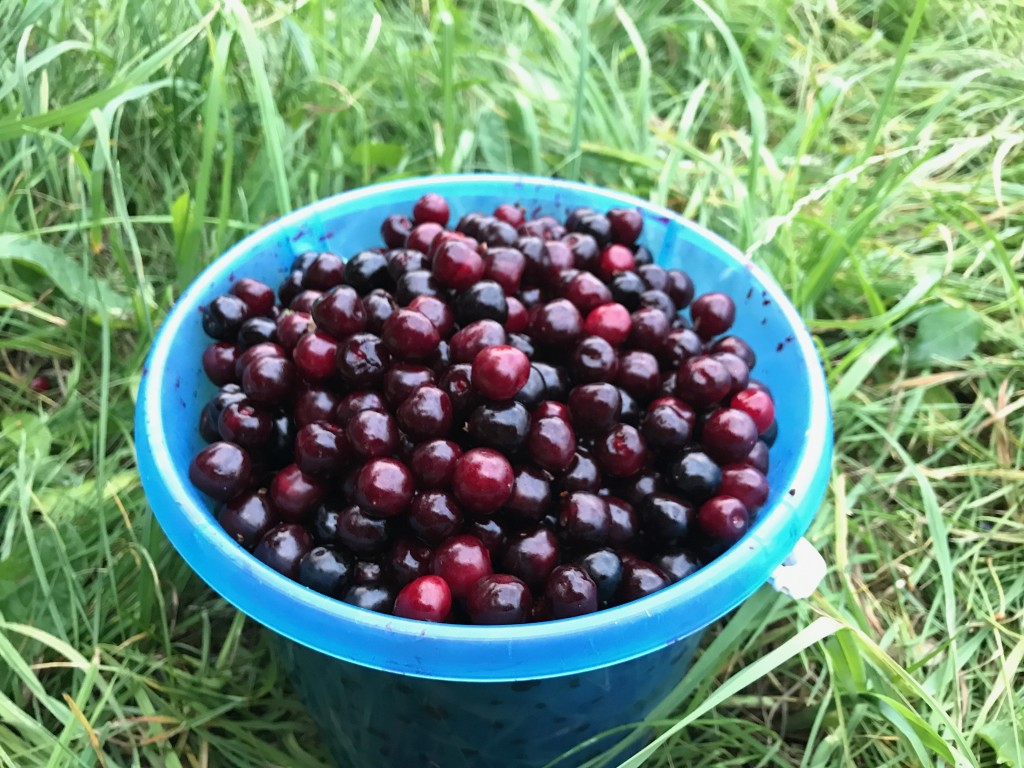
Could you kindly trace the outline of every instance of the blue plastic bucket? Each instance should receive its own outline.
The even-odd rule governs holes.
[[[522,176],[464,175],[413,179],[353,190],[302,208],[250,235],[207,268],[179,299],[157,334],[143,373],[136,413],[137,458],[147,498],[171,543],[205,582],[239,609],[283,638],[280,656],[340,766],[362,768],[406,766],[539,768],[585,740],[618,726],[641,721],[682,678],[704,629],[762,586],[807,529],[825,493],[832,453],[832,423],[824,376],[810,336],[780,288],[729,243],[668,210],[619,193],[570,182]],[[501,202],[519,202],[530,213],[563,216],[569,209],[635,206],[644,213],[642,240],[662,266],[683,268],[692,276],[698,291],[720,290],[732,295],[738,307],[734,332],[750,342],[757,354],[756,376],[773,389],[781,430],[771,453],[771,494],[749,533],[720,558],[673,586],[629,604],[569,620],[508,627],[485,627],[420,623],[362,610],[312,591],[270,569],[230,539],[214,520],[212,503],[191,486],[186,474],[190,459],[203,445],[197,430],[200,411],[215,389],[203,376],[199,353],[209,342],[201,328],[201,308],[243,276],[278,284],[296,255],[312,250],[336,252],[344,257],[380,244],[379,224],[387,213],[410,211],[415,200],[428,191],[439,192],[450,201],[453,220],[472,210],[489,212]]]

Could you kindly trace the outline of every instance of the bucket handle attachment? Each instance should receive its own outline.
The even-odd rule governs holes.
[[[806,538],[800,538],[789,556],[772,572],[768,583],[777,591],[796,599],[807,599],[815,592],[826,574],[827,566],[823,557]]]

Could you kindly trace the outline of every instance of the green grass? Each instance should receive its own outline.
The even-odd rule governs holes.
[[[833,392],[837,451],[830,494],[810,534],[833,566],[818,595],[800,603],[762,591],[710,634],[696,667],[658,717],[664,735],[640,757],[657,766],[1024,766],[1024,445],[1022,261],[1024,257],[1024,13],[1010,0],[877,0],[558,2],[227,3],[0,0],[0,766],[323,766],[326,759],[299,704],[283,690],[263,635],[192,577],[153,521],[135,471],[132,438],[133,398],[147,345],[178,290],[227,245],[293,206],[368,182],[439,171],[514,170],[579,178],[669,204],[751,251],[794,297],[819,345]],[[26,385],[40,371],[54,378],[55,388],[40,396]]]

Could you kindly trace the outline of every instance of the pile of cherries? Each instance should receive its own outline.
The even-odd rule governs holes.
[[[380,226],[385,246],[343,259],[332,253],[303,253],[277,290],[253,279],[240,279],[203,309],[203,330],[216,341],[203,352],[203,369],[219,390],[203,410],[198,429],[207,443],[188,468],[194,486],[220,503],[216,518],[231,537],[265,563],[307,587],[367,609],[425,621],[500,624],[562,619],[639,599],[687,576],[741,537],[767,496],[768,448],[777,432],[771,393],[749,375],[756,358],[748,343],[726,333],[734,322],[734,301],[718,291],[697,296],[686,272],[658,267],[638,240],[644,222],[638,209],[573,210],[563,224],[548,215],[528,219],[520,206],[503,203],[491,215],[468,213],[449,231],[449,204],[436,193],[418,199],[411,216],[391,215]]]

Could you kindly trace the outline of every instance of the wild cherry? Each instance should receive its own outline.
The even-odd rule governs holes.
[[[409,466],[418,487],[422,489],[443,488],[449,488],[453,476],[456,464],[462,452],[458,445],[451,441],[438,439],[420,443],[413,451],[409,461]]]
[[[632,327],[632,320],[629,310],[620,303],[607,303],[596,307],[589,312],[584,326],[586,333],[603,338],[615,347],[624,343],[631,333]]]
[[[745,412],[754,422],[759,434],[763,434],[771,425],[775,418],[775,409],[770,395],[758,390],[746,389],[734,395],[729,404],[733,408]]]
[[[306,288],[322,291],[327,290],[342,283],[344,279],[345,262],[335,254],[329,253],[319,253],[304,274],[303,284]]]
[[[393,214],[385,219],[381,226],[381,232],[383,240],[388,247],[393,249],[402,248],[408,238],[413,226],[411,221],[405,216],[398,214]]]
[[[533,601],[529,590],[525,584],[514,576],[502,574],[496,574],[483,577],[477,581],[467,595],[467,607],[470,619],[475,624],[516,624],[525,622],[530,615]]]
[[[739,409],[725,408],[714,412],[703,427],[701,441],[706,453],[721,464],[726,464],[736,462],[747,456],[757,441],[757,428],[752,418],[745,412]]]
[[[754,467],[746,464],[733,464],[722,467],[721,480],[718,492],[724,496],[730,496],[739,500],[752,513],[763,505],[767,499],[769,492],[769,486],[763,473]]]
[[[550,476],[542,470],[528,466],[517,468],[515,475],[512,492],[505,505],[504,509],[522,518],[536,521],[541,519],[547,512],[552,499]]]
[[[236,381],[235,364],[242,351],[233,342],[215,342],[207,347],[203,353],[202,360],[203,369],[207,376],[215,385],[220,386]]]
[[[414,533],[429,544],[438,545],[456,533],[461,526],[463,519],[461,510],[454,498],[449,492],[431,490],[421,492],[415,495],[408,509],[408,524]]]
[[[337,341],[321,331],[304,335],[295,346],[292,356],[296,367],[305,379],[315,382],[324,381],[332,377],[336,372]]]
[[[453,597],[466,599],[476,582],[492,573],[490,554],[482,542],[474,536],[462,535],[447,539],[434,550],[431,561],[431,571],[442,578],[450,587]]]
[[[290,360],[274,357],[262,357],[255,360],[246,367],[242,377],[242,386],[247,396],[256,403],[264,405],[274,405],[284,400],[291,394],[297,378],[295,366]]]
[[[735,305],[732,299],[726,294],[719,292],[710,292],[702,295],[693,300],[690,306],[690,313],[693,320],[694,329],[703,339],[708,339],[726,332],[732,325],[735,318]]]
[[[353,564],[350,556],[337,550],[320,546],[309,550],[302,558],[299,563],[298,581],[305,586],[332,597],[339,597],[351,579]]]
[[[311,315],[318,328],[339,340],[364,330],[366,325],[366,313],[361,299],[355,289],[347,285],[339,285],[326,292],[312,308]]]
[[[250,317],[269,315],[274,306],[275,298],[273,290],[267,285],[259,281],[249,278],[242,278],[234,283],[231,289],[231,293],[241,299],[248,307],[248,313]]]
[[[418,388],[403,401],[396,411],[398,422],[408,435],[415,440],[426,440],[442,438],[448,433],[452,425],[453,413],[452,405],[447,393],[435,386],[426,385]]]
[[[366,514],[374,517],[387,518],[393,517],[405,511],[413,497],[414,489],[413,478],[407,467],[399,461],[388,458],[373,458],[366,462],[359,471],[355,491],[355,501]]]
[[[313,547],[312,537],[303,526],[292,523],[285,523],[276,526],[267,531],[255,548],[254,553],[257,558],[274,569],[294,580],[298,579],[301,561]]]
[[[392,415],[385,411],[367,409],[360,412],[346,422],[345,429],[350,446],[358,455],[368,458],[390,456],[397,449],[399,436],[397,423]]]
[[[270,499],[275,509],[285,521],[298,523],[307,520],[313,511],[326,498],[327,488],[324,483],[303,472],[295,463],[278,471],[270,485]]]
[[[647,458],[647,445],[641,434],[635,427],[625,424],[619,424],[608,432],[596,443],[595,458],[599,466],[611,477],[628,477],[639,472]]]
[[[507,500],[511,494],[514,477],[512,468],[507,458],[495,450],[484,448],[474,448],[464,453],[457,461],[452,481],[452,489],[456,497],[466,509],[478,514],[490,514],[500,508]]]
[[[191,462],[188,473],[190,481],[202,492],[220,501],[228,501],[237,496],[248,487],[251,478],[252,464],[249,454],[242,448],[234,443],[224,442],[214,442],[201,450]]]
[[[475,357],[472,364],[472,384],[485,397],[495,400],[510,400],[526,382],[529,375],[530,360],[524,353],[510,346],[498,345],[482,349]]]
[[[395,600],[394,615],[404,618],[434,622],[443,622],[447,620],[452,606],[452,594],[446,582],[440,576],[426,575],[418,578],[405,585],[399,592]]]
[[[443,227],[447,225],[450,215],[449,206],[445,198],[436,193],[427,193],[417,200],[413,207],[413,218],[418,223],[433,222]]]
[[[560,565],[554,569],[548,578],[544,593],[551,606],[553,617],[557,619],[573,617],[595,612],[598,608],[598,591],[595,583],[584,568],[572,565]]]
[[[708,537],[716,541],[730,544],[738,540],[747,530],[749,526],[749,514],[747,509],[739,500],[729,496],[716,496],[703,503],[697,513],[696,521],[702,532]]]
[[[231,538],[247,549],[252,550],[264,535],[278,520],[264,492],[251,492],[238,497],[224,505],[217,515],[218,521]]]

